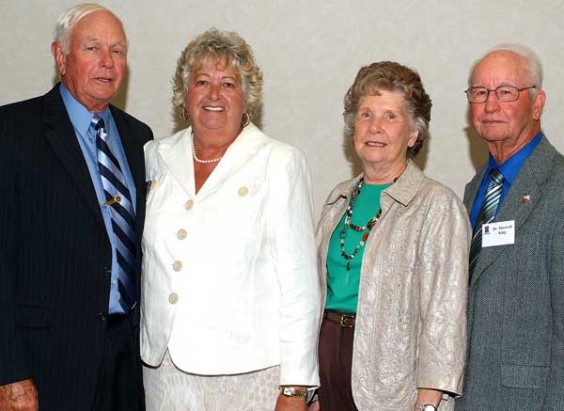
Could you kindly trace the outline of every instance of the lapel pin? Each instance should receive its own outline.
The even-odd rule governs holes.
[[[531,199],[529,194],[526,194],[522,196],[521,200],[521,204],[522,204],[526,205],[531,203]]]

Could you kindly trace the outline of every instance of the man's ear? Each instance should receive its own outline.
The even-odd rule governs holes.
[[[57,69],[61,77],[65,75],[66,69],[66,57],[64,53],[63,52],[62,46],[57,42],[53,42],[51,46],[51,51],[53,55]]]
[[[533,104],[533,119],[537,121],[540,120],[543,110],[546,98],[546,94],[543,90],[539,90],[536,94]]]

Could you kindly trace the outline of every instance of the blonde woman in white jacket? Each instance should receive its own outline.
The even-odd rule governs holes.
[[[319,383],[316,352],[320,297],[317,273],[309,170],[302,155],[295,148],[267,137],[250,121],[259,109],[262,75],[246,42],[236,34],[211,29],[197,37],[181,53],[174,82],[174,101],[191,127],[145,146],[149,190],[143,248],[141,355],[146,365],[144,373],[148,410],[274,410],[305,410],[308,397]]]

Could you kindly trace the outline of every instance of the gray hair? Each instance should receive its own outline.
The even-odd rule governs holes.
[[[69,51],[70,41],[70,34],[75,25],[82,19],[93,12],[100,11],[104,11],[113,15],[123,27],[123,24],[120,19],[116,16],[108,9],[95,3],[83,3],[74,6],[62,13],[57,21],[55,31],[55,36],[54,41],[61,45],[64,54],[67,55]]]
[[[472,79],[476,68],[482,60],[493,53],[500,52],[512,53],[524,59],[526,62],[530,85],[533,85],[537,88],[530,89],[531,96],[535,96],[538,91],[542,89],[543,77],[543,70],[541,62],[537,54],[532,49],[520,44],[501,44],[491,49],[477,61],[475,63],[472,68],[469,79],[469,86],[472,86]]]
[[[243,90],[247,107],[248,114],[253,118],[257,116],[260,109],[263,80],[262,73],[255,61],[250,46],[235,32],[220,31],[215,28],[211,28],[198,36],[188,44],[182,52],[178,60],[175,74],[172,80],[173,86],[173,105],[181,110],[185,110],[185,97],[190,73],[201,66],[209,56],[215,60],[224,59],[226,67],[232,67],[241,77]]]

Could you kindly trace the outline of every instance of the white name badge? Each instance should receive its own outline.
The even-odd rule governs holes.
[[[488,247],[504,245],[514,244],[515,238],[515,224],[514,219],[510,221],[506,221],[487,224],[482,224],[482,247]]]

